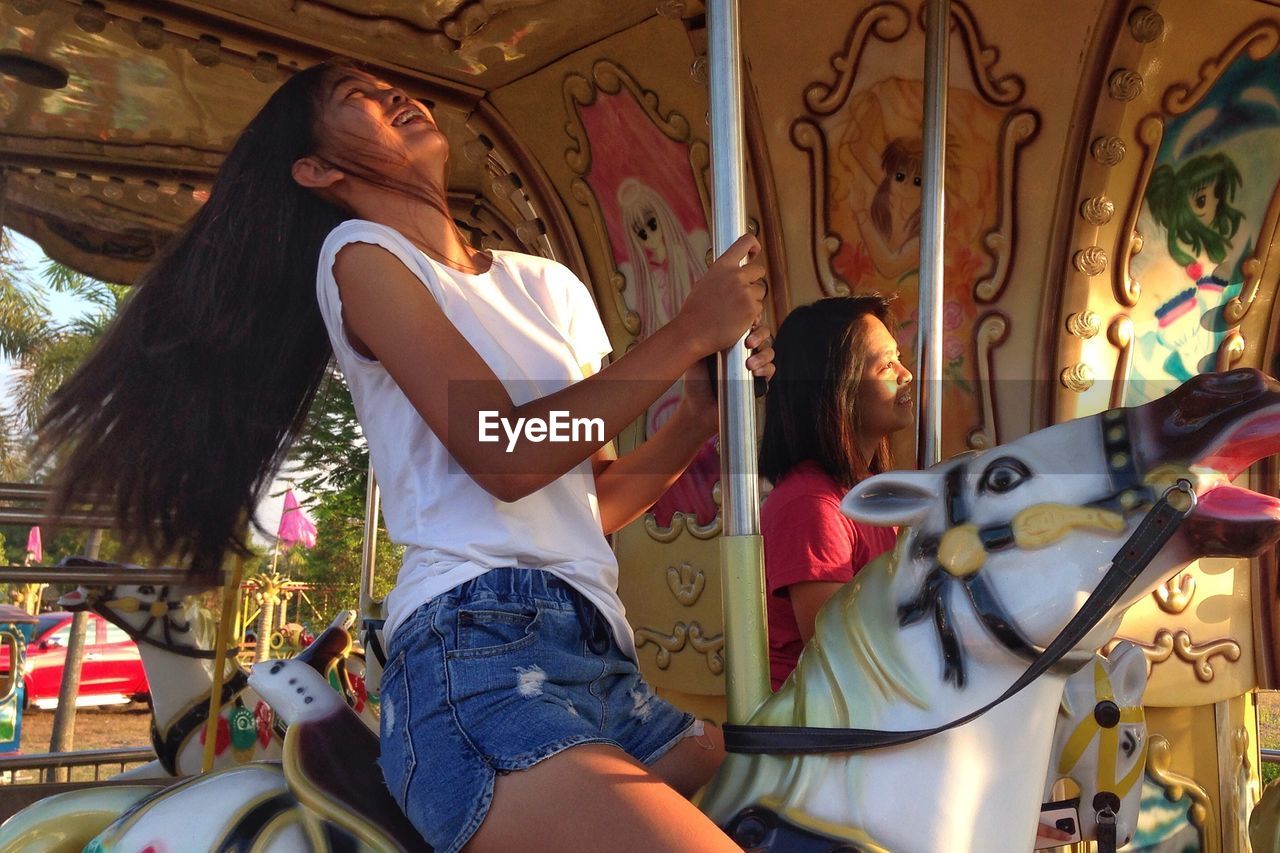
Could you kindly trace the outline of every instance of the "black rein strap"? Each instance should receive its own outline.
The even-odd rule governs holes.
[[[1197,499],[1189,481],[1180,480],[1160,497],[1116,555],[1106,574],[1084,604],[1057,636],[1011,686],[993,701],[970,713],[934,728],[899,731],[791,726],[724,725],[723,730],[726,749],[730,752],[752,754],[851,752],[907,744],[968,723],[1015,695],[1071,651],[1108,612],[1165,545],[1194,508]],[[1169,495],[1176,490],[1188,497],[1187,506],[1179,510],[1168,501]]]

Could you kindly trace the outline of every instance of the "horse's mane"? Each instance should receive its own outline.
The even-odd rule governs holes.
[[[901,701],[925,708],[923,693],[901,645],[896,603],[891,594],[892,582],[907,551],[908,530],[902,531],[894,548],[865,567],[851,583],[845,584],[819,613],[814,638],[806,645],[796,670],[775,695],[765,702],[751,721],[755,724],[828,727],[873,727],[877,721],[875,711]]]

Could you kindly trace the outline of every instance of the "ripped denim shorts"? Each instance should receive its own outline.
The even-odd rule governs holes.
[[[682,739],[694,724],[694,719],[653,694],[631,659],[618,648],[607,622],[574,588],[547,572],[523,569],[496,569],[420,606],[393,634],[381,683],[381,767],[390,792],[428,842],[440,853],[459,851],[480,826],[490,806],[496,774],[522,770],[571,746],[586,743],[613,743],[643,764],[651,764]]]

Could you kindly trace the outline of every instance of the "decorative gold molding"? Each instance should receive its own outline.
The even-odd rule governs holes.
[[[1087,309],[1081,312],[1072,313],[1066,320],[1066,327],[1070,334],[1085,340],[1095,337],[1101,331],[1101,319],[1096,312]]]
[[[645,530],[652,539],[665,544],[675,541],[681,533],[686,531],[695,538],[705,540],[714,538],[722,531],[721,515],[719,511],[713,520],[705,525],[699,525],[696,521],[696,516],[682,512],[673,513],[671,525],[665,528],[659,526],[653,513],[645,513],[643,522]]]
[[[655,665],[663,671],[670,667],[672,655],[681,651],[688,645],[704,657],[708,670],[714,675],[722,675],[724,671],[724,634],[707,635],[699,622],[676,622],[669,634],[649,627],[635,628],[634,633],[637,650],[650,643],[658,646],[655,658]]]
[[[1109,407],[1114,409],[1124,406],[1133,355],[1134,331],[1134,324],[1129,316],[1122,314],[1115,317],[1109,325],[1107,335],[1108,342],[1119,351],[1113,376],[1109,399]]]
[[[1238,330],[1230,330],[1220,343],[1215,355],[1215,372],[1225,372],[1231,369],[1244,355],[1246,343],[1243,337]]]
[[[1093,225],[1100,227],[1109,223],[1114,215],[1115,209],[1114,202],[1105,195],[1101,195],[1088,198],[1082,202],[1080,208],[1080,214],[1085,221]]]
[[[1200,681],[1207,683],[1213,680],[1215,672],[1210,658],[1221,655],[1229,662],[1238,661],[1241,655],[1241,646],[1235,640],[1228,638],[1214,640],[1201,644],[1195,644],[1187,630],[1181,628],[1174,632],[1164,627],[1157,631],[1152,643],[1145,643],[1130,637],[1124,637],[1142,648],[1150,665],[1164,662],[1176,654],[1179,659],[1191,665],[1195,674]]]
[[[1260,277],[1262,266],[1261,260],[1255,256],[1243,262],[1241,269],[1243,282],[1240,294],[1232,298],[1224,307],[1224,318],[1229,325],[1237,325],[1245,318],[1257,297],[1259,291]]]
[[[1020,101],[1025,92],[1025,81],[1019,75],[1009,74],[996,79],[991,71],[999,59],[999,49],[984,43],[973,14],[964,3],[954,0],[951,5],[953,21],[958,27],[967,47],[967,55],[974,80],[983,95],[993,104],[1008,106]],[[920,27],[924,28],[923,15],[926,4],[922,3],[920,9]]]
[[[1164,19],[1158,12],[1150,8],[1143,6],[1133,10],[1128,19],[1128,23],[1131,35],[1137,41],[1141,43],[1148,43],[1156,40],[1164,34]]]
[[[1094,383],[1094,375],[1090,364],[1079,362],[1062,369],[1060,376],[1060,381],[1068,390],[1078,393],[1083,393],[1089,390]]]
[[[984,235],[983,242],[993,258],[994,266],[991,275],[976,281],[973,290],[976,301],[990,304],[998,299],[1007,283],[1015,241],[1015,169],[1018,149],[1034,137],[1039,130],[1039,117],[1034,111],[1020,111],[1008,117],[1003,125],[998,167],[1000,198],[995,227]]]
[[[638,336],[641,329],[641,319],[638,313],[627,305],[625,295],[627,284],[625,277],[615,268],[610,265],[607,283],[607,289],[613,299],[615,308],[626,331],[634,336]],[[594,194],[584,179],[579,177],[573,179],[570,185],[570,193],[573,198],[589,208],[591,212],[589,218],[596,240],[609,251],[609,241],[604,218]]]
[[[1187,813],[1192,824],[1200,830],[1202,839],[1214,837],[1213,810],[1208,792],[1193,779],[1170,770],[1172,759],[1172,748],[1167,738],[1158,734],[1151,734],[1148,751],[1146,773],[1155,783],[1159,785],[1170,802],[1176,802],[1188,795],[1193,802]]]
[[[1163,100],[1163,110],[1170,115],[1179,115],[1191,109],[1206,93],[1238,56],[1246,52],[1250,59],[1257,61],[1267,56],[1280,45],[1280,27],[1274,21],[1261,21],[1238,36],[1217,58],[1208,60],[1201,65],[1199,79],[1191,84],[1175,84],[1166,90]]]
[[[843,51],[834,55],[831,60],[831,66],[837,73],[836,82],[829,86],[822,83],[814,83],[805,90],[804,99],[806,106],[817,115],[830,115],[844,103],[852,86],[854,75],[869,36],[874,32],[875,36],[887,43],[897,42],[906,34],[910,26],[910,16],[906,9],[898,3],[882,3],[865,10],[855,21]]]
[[[819,284],[825,296],[849,295],[849,285],[835,275],[830,263],[841,244],[841,236],[828,230],[826,215],[826,195],[825,188],[827,151],[825,135],[816,123],[807,119],[797,119],[791,127],[791,139],[798,148],[808,154],[809,164],[811,233],[813,237],[811,250]]]
[[[1003,313],[989,312],[981,318],[975,328],[974,336],[977,368],[979,373],[978,394],[982,421],[967,434],[967,445],[974,449],[985,449],[999,444],[999,433],[996,415],[995,384],[992,380],[994,375],[993,352],[1008,336],[1009,320]]]
[[[686,561],[677,566],[668,566],[666,573],[667,586],[680,604],[687,607],[693,605],[697,602],[706,586],[706,574],[700,569],[694,569],[692,565]]]
[[[1139,171],[1139,177],[1130,199],[1125,228],[1120,234],[1128,234],[1130,238],[1121,245],[1122,256],[1115,265],[1113,277],[1113,292],[1118,303],[1124,307],[1134,307],[1141,293],[1141,284],[1132,278],[1130,264],[1133,256],[1140,252],[1143,244],[1142,237],[1137,231],[1137,223],[1146,189],[1155,164],[1155,156],[1163,137],[1164,123],[1159,116],[1148,116],[1139,123],[1136,135],[1142,149],[1142,159]]]
[[[1096,276],[1106,272],[1109,260],[1106,252],[1102,247],[1094,245],[1077,251],[1073,256],[1072,263],[1076,270],[1088,276]]]
[[[1127,152],[1126,144],[1119,136],[1098,136],[1090,146],[1091,156],[1099,163],[1105,166],[1112,167],[1122,162]]]
[[[1112,99],[1123,102],[1133,101],[1143,92],[1144,84],[1142,76],[1132,69],[1118,68],[1108,77],[1108,94]]]
[[[664,118],[659,107],[657,92],[644,88],[622,67],[608,60],[599,60],[593,66],[590,80],[578,74],[568,74],[562,84],[568,121],[565,130],[576,146],[565,153],[566,161],[576,174],[584,175],[590,170],[591,154],[586,132],[577,108],[595,104],[598,90],[610,95],[619,94],[624,87],[633,97],[656,127],[672,140],[678,142],[689,142],[691,138],[689,121],[682,115],[672,110]]]
[[[1195,594],[1197,581],[1190,572],[1184,572],[1173,578],[1169,579],[1155,589],[1152,594],[1160,610],[1173,615],[1181,614],[1190,604]]]

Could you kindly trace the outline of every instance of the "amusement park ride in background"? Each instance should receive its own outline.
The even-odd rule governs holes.
[[[743,0],[735,44],[741,48],[743,207],[725,218],[724,155],[705,119],[721,117],[716,10],[693,0],[547,0],[388,0],[382,3],[238,0],[3,0],[0,4],[0,153],[3,224],[34,238],[51,257],[103,279],[128,283],[202,202],[229,142],[286,74],[336,53],[355,58],[411,94],[428,93],[453,151],[450,207],[476,244],[553,256],[589,282],[617,353],[668,320],[736,220],[760,234],[769,270],[771,323],[818,296],[875,291],[895,295],[905,346],[924,360],[921,452],[905,443],[896,456],[929,462],[1038,436],[1046,426],[1159,399],[1195,376],[1247,366],[1275,373],[1280,315],[1274,298],[1280,271],[1271,255],[1280,215],[1280,6],[1263,0],[1082,0],[1068,4],[997,0],[825,3]],[[1276,549],[1215,550],[1169,576],[1153,577],[1120,621],[1088,636],[1095,649],[1126,641],[1145,658],[1140,800],[1131,849],[1242,852],[1261,783],[1255,690],[1280,686]],[[731,670],[753,643],[715,592],[741,569],[743,483],[722,477],[714,443],[651,512],[615,537],[625,600],[645,674],[669,698],[705,716],[743,723],[764,697]],[[707,808],[730,823],[744,803],[769,800],[771,814],[813,830],[785,793],[742,790],[724,776],[707,796]],[[852,818],[864,848],[922,849],[878,826],[871,797]],[[983,803],[948,806],[950,849],[990,849],[967,827]],[[956,768],[968,797],[1003,760],[990,745]],[[1236,483],[1266,496],[1280,489],[1274,456],[1238,473]],[[1039,753],[1047,763],[1057,701],[1035,705]],[[774,725],[793,725],[794,686],[763,705]],[[662,399],[619,442],[626,452],[664,419]],[[851,719],[821,725],[867,726],[875,704],[851,695]],[[900,712],[880,728],[944,723]],[[737,756],[729,763],[768,768],[780,758]],[[922,659],[943,672],[935,639]],[[1089,464],[1079,456],[1061,464],[1065,473]],[[366,595],[359,615],[378,616]],[[636,233],[636,217],[660,226]]]

